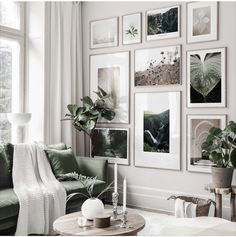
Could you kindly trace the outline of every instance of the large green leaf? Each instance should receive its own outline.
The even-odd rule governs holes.
[[[101,93],[103,97],[107,95],[108,95],[102,88],[98,86],[98,89],[100,93]]]
[[[209,131],[210,134],[214,136],[219,136],[222,132],[222,130],[220,128],[212,127]]]
[[[78,107],[76,104],[70,104],[66,106],[68,107],[67,108],[71,114],[71,115],[76,116],[77,111]]]
[[[233,132],[235,135],[236,133],[236,126],[235,122],[231,121],[230,121],[227,127],[228,131]]]
[[[102,117],[110,121],[115,117],[115,112],[113,110],[109,109],[104,109],[103,113],[101,115]]]
[[[219,82],[221,79],[221,53],[209,53],[205,55],[205,58],[200,58],[203,56],[199,54],[194,54],[190,56],[190,78],[191,86],[197,91],[205,97],[212,91]]]
[[[215,151],[214,150],[211,154],[214,164],[215,162],[216,164],[222,160],[222,154]]]
[[[206,151],[211,151],[212,149],[211,150],[213,143],[212,141],[206,141],[202,143],[201,148]]]
[[[86,96],[82,98],[81,101],[83,101],[85,104],[90,106],[94,106],[94,104],[92,100],[89,96]]]
[[[228,141],[234,146],[236,146],[236,138],[234,139],[229,136],[228,137]]]
[[[233,167],[236,168],[236,149],[233,149],[230,155],[230,160]]]

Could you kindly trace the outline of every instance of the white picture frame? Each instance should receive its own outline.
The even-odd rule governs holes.
[[[181,85],[181,54],[182,54],[180,45],[174,45],[172,46],[167,46],[152,48],[143,49],[135,50],[135,54],[134,77],[134,83],[136,87],[145,86],[151,86],[151,87],[155,86],[176,85]]]
[[[188,3],[187,6],[187,42],[190,43],[203,42],[217,40],[218,38],[218,4],[216,1],[206,2],[202,1],[200,2],[196,2]]]
[[[102,119],[98,122],[105,123],[122,123],[129,124],[129,86],[130,84],[129,75],[130,77],[129,68],[130,59],[129,61],[130,54],[128,50],[127,52],[123,52],[108,54],[99,54],[90,56],[90,95],[93,100],[97,100],[97,95],[93,92],[98,90],[98,86],[105,90],[107,93],[111,93],[111,97],[107,99],[107,103],[112,107],[113,107],[116,114],[114,120],[110,121]]]
[[[135,152],[134,150],[135,158],[135,166],[142,167],[158,168],[163,169],[180,170],[180,102],[181,92],[139,92],[135,94]]]
[[[133,13],[135,14],[131,14],[122,16],[122,41],[123,45],[134,44],[141,43],[142,41],[142,13]]]
[[[217,48],[215,49],[209,49],[190,51],[187,52],[187,107],[226,107],[226,48]],[[209,74],[210,72],[212,76],[210,78]],[[206,70],[209,72],[206,75]],[[202,70],[204,65],[204,71]]]
[[[90,144],[90,156],[94,155],[95,158],[103,159],[108,160],[108,163],[114,163],[126,165],[129,165],[129,129],[127,128],[96,128],[94,131],[93,137],[92,139],[93,145]],[[117,133],[116,135],[114,134]],[[111,154],[110,156],[108,155]]]
[[[188,171],[205,173],[211,173],[211,167],[213,164],[210,160],[208,155],[204,155],[204,153],[201,149],[201,145],[205,140],[208,134],[209,129],[214,126],[223,129],[226,125],[226,115],[222,115],[213,114],[209,115],[187,115],[187,169]]]
[[[175,5],[177,6],[173,6],[162,8],[151,10],[146,11],[146,39],[147,41],[164,39],[181,37],[180,36],[180,5]],[[168,29],[166,26],[166,20],[164,25],[162,22],[166,15],[167,20],[167,22],[170,18],[174,24],[168,25]]]
[[[114,18],[103,19],[94,21],[90,21],[90,49],[95,49],[99,48],[112,47],[118,46],[118,38],[119,40],[118,33],[119,25],[118,21],[118,17],[114,17]]]

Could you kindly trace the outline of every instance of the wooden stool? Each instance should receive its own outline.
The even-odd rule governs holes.
[[[229,188],[216,188],[211,184],[209,184],[205,186],[205,190],[209,191],[210,193],[214,193],[215,195],[216,208],[215,209],[215,216],[218,217],[222,218],[222,195],[226,195],[231,194],[230,199],[231,218],[231,221],[236,222],[236,206],[235,202],[236,192],[236,186],[233,186]]]

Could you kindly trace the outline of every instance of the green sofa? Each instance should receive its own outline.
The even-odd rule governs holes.
[[[14,229],[16,226],[18,216],[19,208],[19,204],[18,199],[16,195],[13,190],[12,178],[6,179],[6,172],[9,172],[11,177],[13,158],[13,145],[9,144],[5,145],[0,145],[0,235],[14,234]],[[75,157],[79,167],[80,174],[92,177],[97,176],[97,180],[94,189],[94,193],[100,193],[101,190],[105,188],[107,180],[107,161],[104,160],[85,157]],[[67,202],[66,209],[66,213],[74,212],[80,210],[81,206],[85,199],[82,195],[76,195]],[[81,183],[77,181],[61,181],[67,193],[67,195],[76,192],[85,192],[85,190]],[[10,170],[8,170],[3,167],[10,167]],[[12,233],[8,232],[12,230]],[[8,163],[8,166],[5,164]]]

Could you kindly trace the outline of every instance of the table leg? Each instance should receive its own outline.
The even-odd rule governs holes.
[[[235,198],[235,194],[233,193],[231,193],[230,203],[231,213],[231,220],[232,222],[236,222],[236,209]]]
[[[222,218],[222,195],[217,193],[215,193],[216,207],[215,212],[215,216],[218,217]]]

